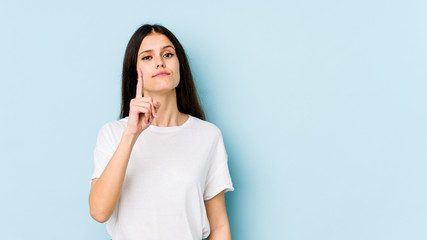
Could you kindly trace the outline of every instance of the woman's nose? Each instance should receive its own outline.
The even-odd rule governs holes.
[[[156,68],[162,67],[166,67],[165,66],[164,62],[162,58],[159,58],[157,62],[157,64]]]

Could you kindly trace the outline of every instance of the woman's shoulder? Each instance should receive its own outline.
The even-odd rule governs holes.
[[[209,122],[210,121],[200,119],[196,117],[190,115],[190,116],[191,119],[188,119],[192,121],[191,127],[196,130],[205,133],[209,133],[218,136],[222,136],[221,131],[219,127],[213,123]]]
[[[96,147],[97,149],[101,149],[108,152],[114,151],[120,141],[121,137],[122,134],[126,127],[126,123],[127,119],[121,119],[119,120],[111,121],[103,124],[98,133]]]
[[[125,129],[127,125],[127,117],[117,120],[111,121],[104,123],[100,129],[100,133],[104,133],[115,134],[121,134]]]

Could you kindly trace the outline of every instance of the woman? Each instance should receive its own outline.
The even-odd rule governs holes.
[[[174,35],[165,27],[158,25],[143,25],[131,37],[126,50],[123,67],[121,119],[105,124],[99,132],[94,154],[94,169],[89,200],[91,216],[99,222],[107,222],[107,230],[113,240],[150,239],[203,239],[231,239],[223,192],[234,190],[228,168],[227,157],[221,132],[215,125],[205,121],[204,113],[199,103],[187,58],[183,48]]]

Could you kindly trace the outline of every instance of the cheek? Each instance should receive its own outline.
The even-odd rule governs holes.
[[[144,75],[147,80],[148,76],[152,76],[150,75],[151,73],[149,70],[149,66],[148,68],[147,64],[139,64],[138,66],[141,71],[142,71],[143,77],[144,79]]]
[[[176,73],[179,78],[180,75],[180,71],[179,64],[176,68]]]
[[[175,71],[175,81],[177,85],[179,84],[180,80],[180,75],[179,66]]]
[[[178,82],[179,82],[180,78],[180,71],[179,62],[177,61],[174,66],[174,68],[175,76]]]

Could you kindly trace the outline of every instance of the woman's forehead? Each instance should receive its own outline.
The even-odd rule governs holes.
[[[151,33],[145,37],[141,43],[139,50],[139,52],[154,51],[163,49],[169,47],[175,48],[172,43],[165,35],[158,33],[153,32],[155,33]]]

